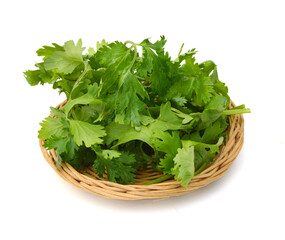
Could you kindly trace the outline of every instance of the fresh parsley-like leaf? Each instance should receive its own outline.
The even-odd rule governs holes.
[[[49,56],[45,59],[44,63],[45,69],[49,70],[56,69],[57,69],[59,73],[68,74],[72,73],[77,66],[81,64],[83,64],[83,60],[82,53],[84,49],[82,46],[82,42],[81,39],[77,42],[76,46],[73,41],[68,41],[64,44],[63,49],[64,47],[64,51],[55,51]]]
[[[145,90],[141,84],[135,76],[128,71],[128,72],[121,77],[122,85],[118,92],[116,103],[116,113],[117,115],[115,121],[122,124],[134,124],[135,126],[139,126],[141,121],[141,117],[140,115],[144,109],[146,105],[141,99],[149,98]]]
[[[160,41],[158,41],[153,44],[148,40],[150,39],[146,39],[140,44],[143,49],[142,62],[140,70],[138,73],[143,76],[146,76],[149,71],[151,74],[149,79],[150,83],[150,88],[154,89],[159,95],[163,96],[166,92],[170,85],[170,81],[168,75],[169,69],[170,59],[167,54],[164,54],[164,49],[165,39],[163,35]]]
[[[173,160],[174,162],[174,166],[172,169],[172,173],[177,181],[178,180],[179,180],[181,185],[186,188],[191,180],[194,176],[195,169],[194,164],[194,146],[184,146],[183,144],[182,148],[179,148],[176,155]]]
[[[108,152],[108,155],[105,150],[100,150],[97,148],[95,148],[96,153],[97,157],[94,163],[93,167],[98,175],[102,177],[106,173],[109,181],[116,182],[123,184],[126,184],[134,181],[135,173],[134,175],[135,169],[131,166],[136,162],[135,158],[133,154],[129,154],[125,152],[120,153],[120,154],[112,152]]]
[[[159,129],[155,129],[153,132],[154,144],[156,149],[161,152],[165,153],[165,154],[160,160],[160,166],[164,173],[169,174],[174,165],[173,159],[177,153],[178,148],[182,147],[181,146],[181,142],[179,137],[179,133],[177,131],[173,131],[171,135],[169,132],[163,132],[163,131]]]
[[[103,126],[91,124],[89,123],[77,120],[69,120],[71,133],[74,135],[74,140],[77,145],[80,146],[84,143],[86,147],[91,147],[91,145],[100,144],[104,143],[102,137],[106,136],[106,134]]]
[[[39,134],[38,137],[43,140],[48,139],[55,135],[55,136],[62,137],[66,137],[68,134],[68,124],[65,118],[59,117],[61,118],[56,118],[48,117],[41,123],[40,124],[42,128],[39,130]]]
[[[139,130],[138,130],[133,127],[129,125],[120,124],[113,122],[107,126],[106,129],[106,133],[105,141],[107,145],[110,145],[113,141],[117,140],[116,145],[115,143],[113,147],[115,147],[124,143],[129,142],[135,140],[139,140],[144,142],[151,146],[153,146],[152,140],[151,139],[152,135],[152,131],[149,127],[141,126]]]
[[[61,46],[55,43],[52,43],[53,46],[44,46],[38,50],[37,51],[37,55],[39,56],[43,56],[43,60],[44,60],[49,57],[55,52],[62,51],[64,51],[64,48]]]

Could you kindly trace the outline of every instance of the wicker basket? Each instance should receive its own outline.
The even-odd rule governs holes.
[[[161,183],[149,185],[142,185],[144,183],[159,177],[162,176],[162,173],[153,171],[152,169],[147,167],[137,172],[136,183],[131,185],[124,185],[112,182],[109,181],[96,175],[92,167],[86,169],[82,172],[77,172],[72,166],[67,163],[62,163],[57,169],[56,164],[57,158],[54,149],[47,151],[43,146],[43,140],[39,140],[41,150],[46,160],[59,176],[76,187],[101,196],[109,198],[127,200],[151,199],[158,198],[166,198],[172,196],[176,196],[185,194],[205,186],[222,177],[231,165],[238,155],[243,145],[244,133],[244,120],[242,115],[232,115],[230,118],[230,125],[227,134],[226,143],[221,146],[219,155],[215,159],[205,170],[193,178],[186,189],[180,185],[178,181],[174,180],[167,180]],[[64,102],[56,107],[60,108],[66,103]],[[236,106],[231,102],[230,108]]]

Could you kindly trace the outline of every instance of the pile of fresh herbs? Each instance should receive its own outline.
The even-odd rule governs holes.
[[[107,175],[109,181],[127,184],[135,182],[136,172],[140,167],[151,165],[155,171],[162,171],[165,176],[148,183],[153,183],[162,181],[173,176],[186,188],[193,177],[205,169],[209,163],[213,160],[219,151],[219,146],[224,142],[226,131],[229,125],[228,115],[251,112],[242,105],[229,110],[230,98],[228,94],[228,88],[218,78],[217,67],[213,61],[206,61],[200,64],[195,61],[195,49],[182,53],[183,44],[176,60],[172,60],[164,48],[166,41],[163,35],[160,40],[153,43],[147,38],[140,43],[128,41],[124,43],[118,41],[110,43],[103,41],[97,43],[96,50],[90,47],[85,54],[81,39],[76,44],[72,41],[68,41],[62,46],[54,43],[50,46],[44,46],[37,51],[38,56],[44,57],[42,62],[36,64],[37,69],[24,72],[25,77],[29,84],[33,86],[39,84],[52,84],[53,88],[66,95],[67,101],[63,108],[59,109],[51,107],[51,113],[54,117],[49,116],[42,122],[38,137],[45,141],[44,147],[48,149],[55,149],[58,159],[57,163],[67,162],[79,171],[86,166],[92,166],[99,176]]]

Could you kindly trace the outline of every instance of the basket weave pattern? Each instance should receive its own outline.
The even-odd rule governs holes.
[[[56,165],[57,157],[54,149],[47,151],[43,146],[44,142],[40,139],[39,141],[41,150],[46,160],[59,176],[76,187],[84,190],[104,197],[125,200],[151,199],[156,198],[164,198],[181,195],[195,190],[205,186],[223,176],[237,157],[242,147],[244,138],[244,120],[242,115],[233,115],[229,117],[230,123],[229,129],[227,131],[227,137],[225,143],[220,148],[220,153],[210,165],[203,171],[192,179],[187,189],[181,186],[179,182],[173,179],[150,185],[141,185],[144,183],[162,176],[162,172],[156,172],[147,166],[136,173],[136,183],[131,185],[124,185],[108,181],[107,179],[97,176],[92,167],[87,168],[81,172],[77,172],[72,166],[67,163],[62,163],[57,169]],[[56,107],[60,108],[66,103],[64,102]],[[231,103],[230,107],[236,106],[232,103]]]

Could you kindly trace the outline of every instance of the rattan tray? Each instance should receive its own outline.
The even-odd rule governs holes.
[[[131,185],[124,185],[112,182],[109,181],[96,175],[91,167],[81,172],[77,172],[72,166],[66,163],[62,163],[57,169],[56,164],[57,158],[54,149],[47,151],[43,146],[43,140],[39,140],[41,150],[45,159],[59,176],[76,187],[101,196],[109,198],[127,200],[151,199],[158,198],[166,198],[172,196],[182,195],[198,189],[207,185],[223,176],[237,157],[243,145],[244,133],[244,120],[242,115],[232,115],[230,118],[230,125],[227,131],[227,137],[225,143],[220,148],[220,153],[210,165],[202,172],[193,178],[186,189],[179,184],[176,180],[167,180],[161,183],[150,185],[144,185],[142,184],[163,175],[162,173],[154,171],[147,167],[137,172],[136,183]],[[66,103],[64,102],[56,107],[60,108]],[[232,102],[230,107],[235,107]]]

